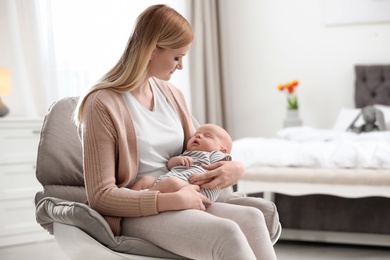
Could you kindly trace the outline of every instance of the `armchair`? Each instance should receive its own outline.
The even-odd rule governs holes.
[[[72,120],[72,115],[77,103],[78,97],[70,97],[59,100],[51,106],[43,123],[38,151],[36,171],[36,177],[43,186],[43,190],[38,192],[35,197],[36,211],[36,220],[41,226],[54,236],[57,242],[66,255],[72,259],[132,259],[136,260],[159,259],[184,259],[182,257],[167,251],[141,239],[123,236],[114,236],[108,224],[100,214],[85,204],[86,194],[84,186],[81,143],[77,134],[77,129]],[[279,237],[281,228],[279,224],[278,229],[273,238],[274,244]],[[238,193],[233,196],[240,196]]]

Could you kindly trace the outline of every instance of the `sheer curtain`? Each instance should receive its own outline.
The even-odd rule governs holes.
[[[190,20],[195,32],[195,40],[191,48],[190,55],[190,74],[191,88],[192,110],[195,117],[201,124],[206,123],[215,123],[226,128],[226,122],[225,105],[227,92],[224,88],[223,79],[222,61],[220,53],[221,43],[219,39],[220,32],[218,21],[218,0],[192,0],[188,9],[190,10]]]
[[[116,63],[124,49],[128,38],[133,28],[136,17],[147,7],[162,2],[153,0],[118,0],[112,1],[99,0],[0,0],[0,32],[5,41],[0,41],[0,66],[11,68],[11,94],[3,99],[11,111],[9,116],[40,117],[44,115],[51,104],[62,97],[71,96],[78,96],[88,89],[108,70]],[[181,88],[190,104],[189,77],[188,69],[176,72],[170,81]],[[186,1],[178,0],[168,0],[163,2],[187,17]]]
[[[0,45],[0,65],[11,69],[11,92],[9,96],[4,98],[10,109],[10,115],[22,116],[36,116],[44,114],[47,109],[47,101],[51,91],[47,86],[51,86],[56,79],[50,72],[50,68],[53,63],[50,44],[47,40],[43,20],[40,16],[42,12],[42,4],[46,1],[12,0],[4,0],[0,2],[1,17],[0,23],[1,37],[6,40]]]

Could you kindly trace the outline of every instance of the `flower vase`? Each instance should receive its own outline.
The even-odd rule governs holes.
[[[287,111],[286,118],[284,121],[284,127],[301,126],[302,124],[302,122],[300,118],[299,117],[299,113],[298,109],[288,109]]]

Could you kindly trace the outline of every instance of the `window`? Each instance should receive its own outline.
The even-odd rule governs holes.
[[[143,1],[115,0],[111,1],[105,0],[50,0],[46,6],[47,16],[46,27],[50,29],[52,42],[54,66],[53,71],[58,81],[58,93],[60,97],[80,95],[92,86],[106,72],[117,62],[125,48],[136,18],[145,8],[153,4],[161,3],[160,1],[142,0]],[[180,88],[184,93],[189,104],[190,101],[188,59],[184,59],[186,69],[176,72],[170,81]],[[169,0],[164,2],[186,17],[185,1],[179,0]]]

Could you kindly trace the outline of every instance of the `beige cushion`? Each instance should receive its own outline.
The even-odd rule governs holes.
[[[291,167],[275,167],[259,166],[247,169],[241,180],[250,181],[276,182],[295,183],[324,184],[353,185],[380,186],[390,186],[390,169],[351,169],[343,168],[339,169],[327,168],[313,168]]]

